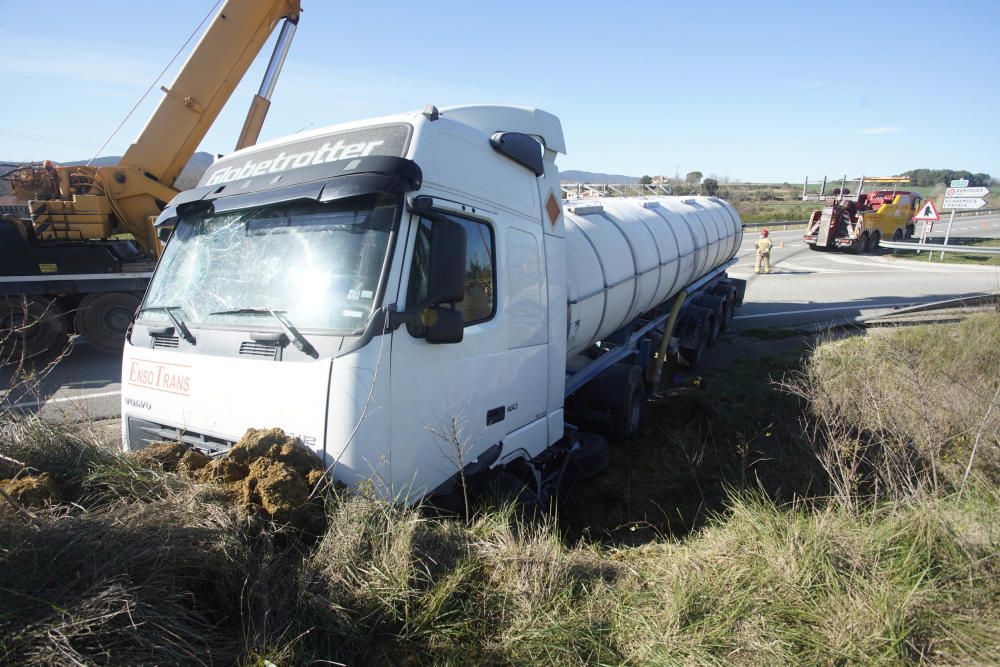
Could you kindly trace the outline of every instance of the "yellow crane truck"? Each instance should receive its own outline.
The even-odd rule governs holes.
[[[826,200],[824,208],[811,212],[804,240],[812,250],[828,250],[839,249],[854,253],[874,252],[883,238],[895,241],[911,238],[915,232],[912,218],[922,199],[920,193],[896,188],[909,183],[909,177],[863,177],[858,180],[857,195],[849,200],[847,187],[835,191],[835,197]],[[876,188],[865,193],[865,184],[874,184]]]
[[[255,144],[299,18],[300,0],[226,0],[185,62],[137,139],[114,166],[58,166],[48,162],[19,168],[5,175],[18,199],[28,201],[29,217],[0,216],[0,365],[63,346],[68,334],[81,333],[95,349],[120,352],[124,337],[162,247],[151,223],[177,192],[173,185],[245,73],[280,22],[282,27],[258,94],[254,98],[236,149]]]

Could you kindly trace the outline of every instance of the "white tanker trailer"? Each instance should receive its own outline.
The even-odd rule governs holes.
[[[725,275],[743,236],[738,214],[721,199],[701,197],[605,198],[562,202],[556,156],[566,152],[560,122],[551,114],[528,108],[476,106],[435,109],[320,129],[237,151],[209,167],[199,186],[175,197],[157,223],[169,241],[130,330],[123,357],[123,445],[130,450],[164,439],[183,441],[210,455],[222,455],[248,428],[281,427],[321,455],[335,480],[351,485],[370,483],[381,495],[411,502],[430,495],[445,503],[463,478],[474,488],[499,483],[544,500],[569,476],[585,477],[599,470],[608,445],[591,430],[622,439],[637,434],[648,386],[656,386],[664,359],[674,354],[691,366],[729,323],[746,285]]]

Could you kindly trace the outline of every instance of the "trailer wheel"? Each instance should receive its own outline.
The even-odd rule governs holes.
[[[730,327],[733,320],[736,303],[736,288],[730,285],[719,285],[713,290],[713,294],[723,298],[723,316],[721,320],[721,331],[727,331]]]
[[[633,439],[638,436],[643,422],[645,403],[645,386],[642,371],[638,365],[616,364],[599,377],[599,382],[610,413],[610,420],[608,434],[613,440],[622,441]]]
[[[67,328],[64,310],[55,302],[45,299],[9,297],[0,300],[0,365],[17,363],[22,359],[32,357],[48,351],[60,352],[67,340]]]
[[[894,232],[891,238],[891,242],[898,242],[902,241],[904,237],[904,233],[902,229],[897,228]]]
[[[707,347],[713,347],[718,340],[722,329],[722,324],[725,317],[725,298],[721,296],[708,294],[701,297],[696,304],[712,312],[708,321],[708,326]]]
[[[128,327],[139,304],[139,298],[129,292],[108,292],[89,295],[82,300],[76,312],[75,323],[77,330],[95,348],[100,351],[113,354],[121,352]]]
[[[682,365],[692,369],[696,369],[700,366],[706,347],[704,338],[700,338],[696,346],[692,348],[688,347],[678,347],[678,362]]]

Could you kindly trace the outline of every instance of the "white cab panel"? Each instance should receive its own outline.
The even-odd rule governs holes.
[[[291,363],[191,354],[168,350],[140,349],[126,343],[122,371],[123,426],[130,416],[228,440],[238,440],[248,428],[264,428],[279,427],[313,444],[321,456],[327,406],[327,390],[330,378],[331,359],[307,363]]]
[[[546,284],[540,246],[541,230],[535,234],[516,228],[510,228],[507,233],[506,259],[507,273],[507,292],[504,299],[508,322],[508,348],[518,348],[546,343],[547,332]]]

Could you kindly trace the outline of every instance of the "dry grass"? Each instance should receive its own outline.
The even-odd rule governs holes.
[[[976,319],[950,329],[905,329],[819,347],[794,382],[802,398],[763,389],[772,378],[754,365],[737,366],[675,404],[672,418],[653,422],[647,438],[672,438],[673,458],[641,460],[644,467],[680,465],[673,478],[701,509],[690,533],[653,530],[641,541],[568,537],[565,522],[585,522],[586,515],[525,521],[514,508],[484,508],[466,520],[443,519],[423,510],[384,503],[363,494],[325,494],[325,530],[310,536],[236,507],[213,485],[196,483],[92,445],[91,439],[32,420],[8,420],[0,426],[0,454],[31,468],[18,474],[49,473],[62,490],[59,503],[23,508],[0,498],[0,664],[306,664],[322,660],[348,664],[986,664],[1000,652],[1000,581],[997,576],[1000,496],[991,470],[996,429],[988,405],[998,377],[991,357],[998,322]],[[819,459],[832,477],[833,496],[811,497],[793,478],[814,479]],[[839,446],[858,447],[864,466],[825,455]],[[927,423],[902,417],[924,393],[937,397],[921,410]],[[976,441],[980,449],[961,495],[964,466]],[[590,508],[596,522],[602,518],[599,498],[613,490],[604,486]],[[639,493],[640,478],[630,477],[631,491],[619,486],[619,495]],[[618,504],[605,517],[612,524],[624,509]],[[886,464],[902,466],[890,474],[874,471]],[[723,400],[727,414],[709,410]]]
[[[819,346],[806,368],[786,384],[789,389],[810,403],[807,435],[837,488],[837,495],[847,503],[860,496],[902,498],[920,493],[959,490],[970,473],[977,474],[994,486],[1000,483],[1000,404],[1000,314],[990,313],[970,317],[957,324],[916,326],[876,331],[867,337],[842,340]]]

